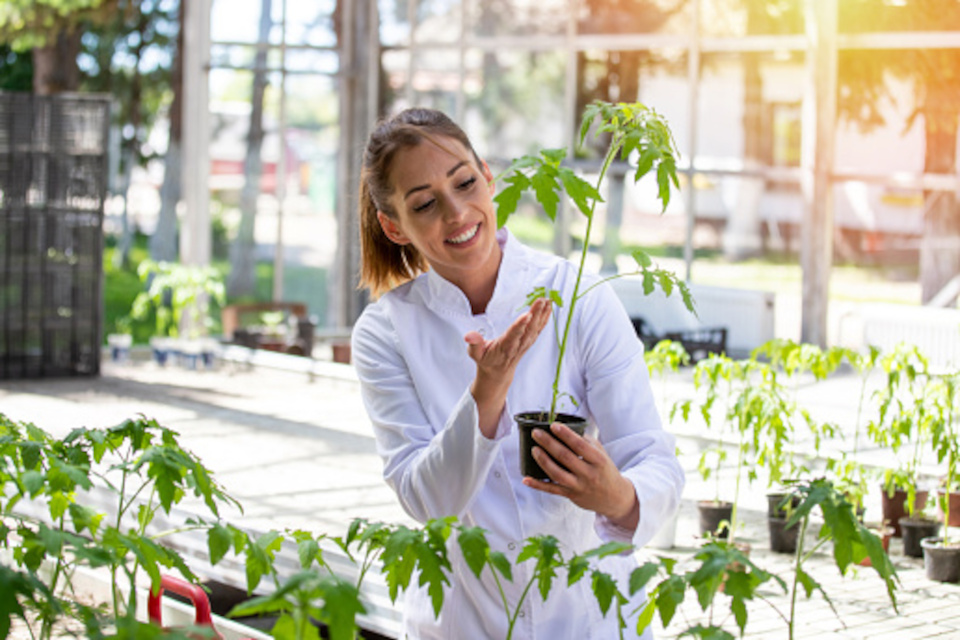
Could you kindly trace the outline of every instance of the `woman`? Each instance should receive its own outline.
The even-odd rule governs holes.
[[[643,546],[678,506],[684,480],[671,437],[660,427],[639,342],[626,315],[609,286],[599,286],[578,304],[560,388],[579,400],[576,412],[591,419],[586,438],[559,424],[552,425],[555,438],[542,434],[534,454],[552,482],[521,478],[513,413],[548,407],[558,349],[553,330],[543,331],[551,316],[551,304],[544,298],[525,308],[526,295],[538,285],[570,294],[577,270],[564,260],[528,249],[496,224],[493,175],[456,124],[435,110],[410,109],[377,125],[365,152],[361,191],[361,283],[380,301],[367,307],[353,329],[353,351],[365,405],[373,424],[386,479],[407,512],[418,521],[451,515],[487,530],[491,546],[515,561],[524,538],[549,533],[557,537],[566,556],[615,540]],[[454,544],[449,546],[453,573],[441,617],[435,620],[425,589],[409,588],[404,611],[406,637],[419,639],[504,638],[508,624],[497,586],[488,571],[476,580]],[[560,580],[546,602],[532,589],[520,613],[513,638],[617,638],[616,615],[602,615],[585,579],[570,589]],[[601,568],[619,579],[623,593],[636,560],[629,554],[603,559]],[[514,580],[505,583],[507,601],[516,604],[531,572],[530,562],[514,565]],[[631,612],[645,600],[640,592],[624,611]],[[635,616],[631,619],[626,637],[635,636]]]

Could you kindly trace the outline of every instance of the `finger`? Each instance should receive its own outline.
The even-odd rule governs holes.
[[[507,330],[500,338],[503,351],[508,354],[517,352],[521,344],[523,336],[532,318],[531,314],[528,312],[521,315]]]
[[[468,346],[467,348],[469,357],[478,362],[482,357],[486,349],[486,341],[480,333],[472,330],[463,337]]]
[[[528,476],[521,479],[524,485],[533,489],[555,495],[562,496],[567,495],[567,491],[562,487],[555,483],[545,482]]]
[[[572,473],[563,467],[553,458],[541,447],[535,446],[532,450],[532,454],[535,460],[550,479],[557,487],[564,489],[564,492],[574,489],[577,484],[577,477]]]

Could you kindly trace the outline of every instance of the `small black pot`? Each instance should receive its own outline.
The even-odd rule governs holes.
[[[718,538],[727,539],[729,535],[729,526],[724,526],[723,530],[718,532],[722,522],[731,523],[733,505],[729,502],[717,502],[709,500],[707,501],[700,501],[698,504],[700,529],[701,536],[713,535]]]
[[[800,527],[799,522],[787,527],[788,518],[768,517],[768,527],[770,538],[770,547],[771,551],[779,553],[792,554],[796,552]]]
[[[921,540],[923,553],[926,577],[931,580],[942,582],[956,583],[960,582],[960,545],[955,544],[948,547],[943,546],[942,538],[930,537]]]
[[[939,533],[940,527],[940,523],[934,520],[923,518],[916,518],[904,517],[899,519],[899,523],[902,534],[904,555],[910,557],[919,558],[924,556],[921,541],[925,538],[930,538],[935,536]]]
[[[768,517],[773,518],[783,518],[788,517],[786,499],[789,494],[788,492],[776,492],[767,494],[768,506]],[[802,500],[800,496],[795,495],[790,499],[791,511],[794,510],[801,504]]]
[[[552,435],[550,428],[549,416],[547,412],[526,412],[514,415],[514,419],[517,425],[519,434],[520,466],[521,474],[535,479],[549,481],[549,478],[532,456],[532,450],[536,443],[532,436],[535,429],[541,429]],[[587,420],[583,417],[559,413],[555,417],[555,421],[563,424],[579,435],[583,435],[587,425]]]

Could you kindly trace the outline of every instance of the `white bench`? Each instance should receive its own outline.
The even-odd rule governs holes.
[[[753,349],[775,337],[775,296],[773,292],[690,284],[691,293],[694,299],[697,317],[687,310],[678,291],[667,298],[658,287],[648,296],[644,294],[642,278],[637,275],[612,279],[610,283],[631,318],[642,317],[658,336],[668,332],[688,331],[721,327],[727,329],[727,355],[734,358],[747,357]]]

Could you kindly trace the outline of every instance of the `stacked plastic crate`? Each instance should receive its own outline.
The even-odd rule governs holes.
[[[0,379],[98,374],[100,365],[102,301],[102,231],[108,167],[107,158],[110,106],[108,97],[87,95],[47,96],[0,92]]]

